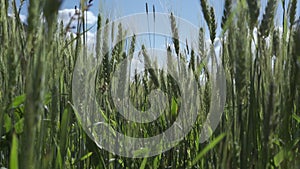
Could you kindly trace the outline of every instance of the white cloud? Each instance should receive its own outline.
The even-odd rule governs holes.
[[[27,16],[22,14],[19,14],[19,15],[21,22],[26,23],[27,23]],[[16,16],[12,13],[8,13],[8,16],[12,17]]]
[[[86,37],[86,46],[89,52],[95,54],[96,38],[96,33],[94,32],[88,31],[85,33]],[[73,38],[76,38],[77,34],[76,36],[76,33],[72,32],[67,32],[67,39],[71,40],[70,39],[72,34]],[[83,42],[83,36],[84,35],[80,34],[81,42]],[[76,44],[76,41],[73,41],[74,45]]]
[[[86,35],[87,39],[87,44],[88,50],[91,50],[91,52],[95,52],[94,49],[95,51],[96,39],[96,33],[94,33],[90,31],[88,31]]]
[[[78,19],[78,16],[73,15],[75,14],[75,9],[63,9],[58,11],[58,19],[59,21],[63,21],[64,24],[70,23],[69,22],[72,16],[74,16],[75,19]],[[85,12],[87,19],[87,24],[93,24],[97,22],[97,17],[90,11],[86,11],[86,14]]]
[[[21,22],[26,23],[27,21],[27,16],[22,14],[19,15]]]

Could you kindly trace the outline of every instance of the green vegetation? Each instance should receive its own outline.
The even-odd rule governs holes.
[[[198,142],[202,123],[210,106],[210,86],[206,68],[201,61],[207,54],[204,48],[204,28],[199,28],[199,53],[194,53],[198,50],[191,49],[191,56],[188,60],[183,48],[179,43],[176,21],[170,13],[170,19],[176,55],[181,62],[186,62],[198,81],[200,76],[205,76],[207,80],[204,86],[199,85],[201,112],[193,130],[174,148],[157,156],[146,158],[126,158],[115,155],[99,148],[84,131],[74,109],[72,97],[72,81],[74,66],[80,54],[87,53],[86,38],[87,29],[85,16],[78,20],[76,35],[68,36],[71,26],[67,24],[57,23],[57,14],[61,0],[30,0],[26,30],[19,17],[15,1],[0,0],[0,131],[0,166],[13,169],[52,168],[179,168],[272,168],[300,168],[300,20],[296,18],[297,0],[290,0],[283,14],[282,30],[275,26],[274,19],[279,2],[285,7],[286,1],[268,0],[262,21],[258,20],[259,12],[259,3],[251,0],[239,0],[235,6],[231,0],[225,0],[224,14],[221,23],[216,23],[214,8],[209,6],[206,0],[199,0],[212,42],[216,37],[216,24],[222,24],[221,42],[223,51],[221,56],[226,77],[227,87],[226,104],[221,122],[209,140],[203,143]],[[136,74],[130,85],[130,99],[140,111],[149,108],[147,95],[154,89],[158,88],[168,94],[171,105],[157,121],[145,124],[129,123],[120,117],[113,106],[109,90],[113,73],[123,58],[132,58],[136,47],[136,36],[132,37],[127,51],[122,39],[126,32],[119,24],[114,30],[121,41],[114,48],[110,55],[101,53],[102,48],[108,48],[109,30],[101,35],[101,27],[109,22],[99,15],[97,26],[96,58],[104,58],[99,68],[96,81],[97,102],[113,128],[130,136],[143,137],[153,136],[166,130],[176,118],[180,103],[180,92],[173,78],[153,69],[148,69],[142,74]],[[81,13],[85,13],[90,6],[89,2],[81,0]],[[8,4],[12,2],[14,17],[8,17]],[[149,56],[143,45],[141,52],[146,61]],[[42,12],[45,20],[39,19]],[[168,47],[166,51],[171,52],[172,48]],[[255,29],[258,34],[252,34]]]

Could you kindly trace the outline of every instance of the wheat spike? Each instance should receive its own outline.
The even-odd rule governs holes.
[[[274,25],[273,23],[275,14],[275,10],[277,6],[277,2],[279,2],[276,0],[269,0],[267,4],[267,6],[265,10],[265,15],[264,13],[263,17],[260,27],[260,32],[263,38],[264,37],[265,37],[269,35],[270,30],[272,30]]]
[[[171,19],[171,23],[172,37],[173,42],[175,47],[175,51],[178,57],[179,55],[179,38],[178,29],[176,25],[176,21],[174,16],[172,12],[170,18]]]
[[[221,25],[221,26],[223,30],[228,19],[229,15],[231,11],[231,2],[232,4],[231,0],[225,0],[225,4],[223,13]]]
[[[289,13],[290,27],[292,27],[295,21],[296,12],[297,4],[297,0],[294,0],[290,1],[291,5]]]
[[[155,86],[155,87],[159,87],[159,81],[155,71],[152,67],[151,65],[151,61],[146,49],[144,45],[142,45],[142,53],[144,57],[145,61],[145,68],[149,70],[148,71],[150,75],[150,77],[153,82]]]
[[[294,47],[293,45],[294,50],[294,54],[297,58],[298,56],[298,61],[297,61],[299,65],[299,69],[300,67],[300,62],[299,64],[300,60],[300,52],[299,48],[300,44],[300,22],[297,22],[297,26],[294,32],[293,37]]]
[[[210,14],[208,5],[206,0],[200,0],[200,2],[202,10],[203,15],[205,20],[208,25],[210,24]]]
[[[148,4],[147,3],[145,4],[146,8],[146,13],[148,16]]]
[[[259,8],[258,4],[256,0],[247,0],[248,8],[250,17],[249,21],[250,19],[250,28],[253,29],[253,28],[257,23],[258,18],[259,14]]]
[[[210,38],[212,43],[213,43],[216,37],[216,30],[217,24],[215,18],[215,13],[213,7],[211,7],[210,10],[211,18],[210,16],[211,21],[210,19],[211,23],[210,21]]]
[[[204,58],[205,56],[205,35],[204,30],[205,29],[201,28],[199,30],[199,35],[198,40],[199,38],[199,44],[198,49],[200,53],[199,52],[200,57]]]

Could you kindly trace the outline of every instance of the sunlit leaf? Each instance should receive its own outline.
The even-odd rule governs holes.
[[[21,118],[17,123],[16,122],[14,126],[16,134],[19,134],[23,132],[24,124],[24,118]]]
[[[12,126],[11,118],[7,115],[9,114],[5,114],[4,117],[4,126],[6,133],[10,131]]]
[[[82,161],[89,158],[93,153],[94,152],[90,152],[88,153],[79,159]]]
[[[299,124],[300,122],[300,116],[299,116],[295,114],[293,114],[292,116]]]
[[[18,107],[25,102],[26,96],[26,94],[25,94],[18,96],[13,99],[12,106],[10,107],[14,108]]]

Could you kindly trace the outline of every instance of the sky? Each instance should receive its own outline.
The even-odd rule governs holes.
[[[131,15],[137,13],[145,13],[145,4],[148,3],[149,8],[149,12],[152,12],[152,5],[154,5],[156,12],[168,13],[173,12],[177,16],[187,20],[194,24],[198,26],[203,26],[204,24],[203,19],[198,19],[202,17],[202,15],[199,0],[188,0],[188,2],[180,0],[120,0],[94,0],[89,12],[94,15],[88,15],[94,19],[100,12],[104,16],[113,19],[119,18],[125,16]],[[75,5],[78,7],[79,1],[69,0],[64,0],[60,9],[60,13],[62,18],[66,20],[70,12],[73,12]],[[212,1],[211,4],[215,9],[216,14],[219,22],[221,21],[223,6],[223,1],[220,3],[216,3],[216,1]],[[22,17],[24,20],[27,15],[27,6],[30,2],[27,0],[24,4],[21,11]],[[18,5],[20,4],[18,0]]]
[[[141,13],[145,12],[145,6],[146,2],[152,10],[152,5],[154,5],[156,12],[164,12],[168,13],[172,11],[176,15],[184,18],[189,20],[194,23],[199,23],[199,17],[201,13],[200,11],[201,9],[200,4],[198,0],[189,0],[189,3],[185,3],[181,0],[172,0],[174,1],[166,0],[99,0],[93,0],[93,5],[90,9],[91,13],[92,11],[96,16],[99,12],[105,16],[115,18],[120,17],[137,13]],[[79,1],[69,0],[63,0],[62,7],[61,5],[61,10],[68,9],[74,9],[75,5],[79,5]],[[27,15],[27,6],[30,2],[27,0],[24,5],[20,14]],[[212,3],[215,9],[221,8],[223,3]],[[19,0],[17,4],[20,4]],[[151,10],[149,9],[149,11],[153,11]]]
[[[155,5],[155,12],[168,13],[173,12],[174,15],[186,20],[191,24],[199,28],[202,27],[206,28],[207,33],[208,31],[201,10],[200,0],[93,0],[92,5],[87,13],[88,17],[87,24],[88,22],[88,27],[94,27],[87,33],[88,41],[95,42],[95,35],[97,19],[97,16],[100,12],[102,18],[108,18],[111,20],[115,20],[122,17],[131,15],[139,13],[146,13],[145,4],[148,3],[149,12],[152,12],[152,6]],[[70,19],[70,16],[74,14],[75,10],[74,11],[75,6],[79,7],[80,0],[63,0],[63,2],[58,13],[59,20],[63,20],[64,23],[68,23]],[[217,36],[219,36],[221,31],[220,25],[223,13],[223,8],[225,0],[208,0],[209,5],[213,7],[215,11],[216,19],[218,25],[217,32]],[[155,39],[155,43],[159,44],[160,42],[161,46],[156,46],[153,48],[165,48],[166,43],[173,43],[171,42],[166,42],[163,38],[159,40],[159,38],[151,39],[150,36],[140,38],[142,39],[140,44],[148,43],[152,44]],[[27,9],[29,4],[29,0],[25,0],[21,12],[21,19],[26,22],[27,13]],[[281,21],[282,17],[282,9],[281,0],[279,0],[279,5],[277,11],[277,17],[274,21],[280,26]],[[259,18],[261,19],[263,15],[265,8],[267,4],[267,0],[260,0],[260,14]],[[297,17],[300,13],[300,0],[298,0],[297,9]],[[140,27],[146,27],[148,24],[135,23]],[[17,6],[21,5],[20,4],[20,0],[17,0]],[[210,35],[206,34],[206,38],[208,39]],[[285,2],[288,4],[289,0]],[[165,63],[162,61],[158,63]]]
[[[193,24],[199,27],[206,27],[201,10],[200,0],[141,0],[92,0],[93,5],[90,8],[88,15],[88,22],[90,27],[96,23],[97,16],[100,12],[102,16],[109,18],[112,20],[122,17],[138,13],[145,13],[145,4],[148,3],[150,13],[152,10],[152,5],[154,5],[156,12],[168,13],[173,12],[177,16],[187,20]],[[75,1],[73,0],[63,0],[59,13],[59,18],[67,22],[69,19],[69,14],[74,12],[74,7],[79,5],[80,0]],[[223,12],[224,0],[208,0],[209,5],[214,7],[216,15],[218,26],[217,33],[220,34],[220,25],[222,17]],[[25,0],[24,4],[21,11],[21,19],[26,20],[27,12],[27,8],[30,0]],[[278,14],[277,23],[281,23],[281,21],[282,9],[281,1],[279,0]],[[267,1],[268,0],[261,0],[260,4],[261,4],[260,18],[262,17]],[[297,11],[298,17],[300,13],[300,1],[298,1],[298,6]],[[20,0],[17,0],[17,5],[20,5]],[[93,28],[92,31],[96,31]],[[286,1],[287,4],[289,0]]]
[[[152,6],[156,7],[155,8],[155,12],[168,13],[173,12],[174,15],[186,20],[198,28],[204,27],[207,33],[208,31],[201,10],[200,0],[133,0],[93,0],[92,5],[87,12],[87,21],[88,27],[93,27],[88,33],[88,38],[91,42],[95,39],[95,35],[97,19],[97,15],[100,13],[103,18],[108,18],[111,20],[115,20],[122,17],[131,15],[139,13],[146,13],[145,4],[148,3],[149,12],[152,12]],[[65,24],[69,22],[70,16],[74,14],[75,10],[74,11],[75,6],[79,7],[80,0],[62,0],[62,4],[58,13],[59,20],[63,20]],[[215,11],[216,19],[218,24],[217,29],[217,38],[221,33],[221,28],[220,24],[222,19],[223,12],[223,8],[225,0],[208,0],[209,5],[213,7]],[[26,23],[26,18],[28,14],[27,9],[29,4],[29,0],[25,0],[23,5],[21,9],[21,19]],[[280,23],[282,23],[282,9],[281,0],[277,0],[279,1],[277,12],[277,18],[276,16],[275,21],[280,27]],[[260,14],[259,18],[261,19],[263,15],[264,10],[267,4],[267,0],[260,0]],[[300,13],[300,0],[298,0],[297,9],[297,17]],[[147,24],[136,23],[140,27],[147,27]],[[151,46],[153,39],[148,38]],[[20,4],[20,0],[17,0],[17,6],[21,5]],[[209,35],[210,34],[206,33],[206,38],[209,39]],[[165,41],[161,40],[161,44],[166,44]],[[142,42],[147,44],[147,39]],[[286,4],[288,4],[290,0],[286,0]],[[154,41],[159,41],[158,38]]]

